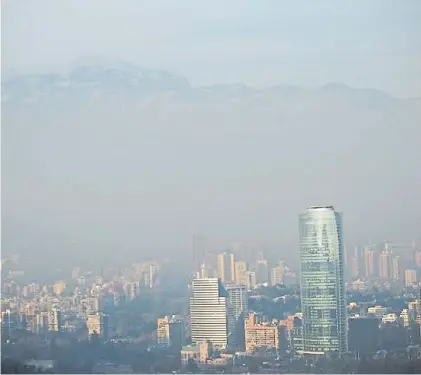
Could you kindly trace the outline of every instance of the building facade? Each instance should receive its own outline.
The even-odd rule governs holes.
[[[301,279],[301,304],[303,316],[303,354],[314,355],[322,355],[332,353],[337,353],[341,354],[347,352],[348,343],[347,336],[347,323],[344,274],[344,264],[342,214],[335,211],[334,206],[312,206],[299,216]]]
[[[109,338],[109,316],[105,314],[99,313],[94,313],[96,314],[91,314],[87,316],[87,323],[88,335],[90,339],[94,334],[106,340]]]
[[[193,344],[201,342],[211,342],[212,346],[219,349],[227,348],[228,342],[228,295],[224,287],[218,278],[195,278],[192,283],[192,294],[190,300],[190,326],[191,340]]]
[[[246,286],[230,284],[225,287],[228,294],[227,314],[228,314],[227,320],[228,326],[228,343],[230,347],[237,348],[244,348],[244,321],[248,308],[248,295]]]
[[[177,347],[181,348],[182,345],[184,345],[185,331],[184,322],[182,318],[178,316],[165,316],[165,317],[157,319],[157,344],[168,347]]]
[[[414,286],[417,282],[417,271],[414,269],[406,269],[405,272],[405,286],[408,287]]]
[[[256,323],[256,317],[254,313],[250,313],[248,319],[246,323],[245,334],[245,344],[247,352],[252,352],[256,350],[270,350],[279,351],[280,345],[280,326],[268,323]]]
[[[238,285],[242,285],[246,286],[247,284],[247,263],[244,261],[236,261],[235,264],[235,283]]]
[[[234,283],[235,281],[235,258],[233,253],[231,252],[225,252],[218,255],[217,259],[218,263],[218,275],[220,279],[223,283]]]

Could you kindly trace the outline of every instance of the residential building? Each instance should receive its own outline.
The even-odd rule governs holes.
[[[184,345],[185,333],[184,321],[181,317],[175,315],[171,316],[166,316],[162,318],[157,318],[157,343],[164,346],[171,347],[177,347],[181,348],[182,345]]]
[[[59,332],[61,330],[62,324],[61,316],[61,311],[55,308],[52,308],[48,313],[48,330],[51,331]]]
[[[417,281],[417,270],[413,269],[406,269],[405,272],[405,285],[406,287],[410,287],[416,285]]]
[[[367,246],[364,251],[365,269],[365,274],[366,278],[370,278],[374,276],[375,274],[375,252],[370,248],[372,247]]]
[[[231,252],[225,252],[218,255],[217,259],[218,263],[218,275],[220,279],[223,283],[234,283],[235,281],[235,258],[233,253]]]
[[[247,286],[247,274],[246,276],[247,268],[247,263],[244,261],[235,261],[235,283],[238,285],[242,285]]]
[[[246,323],[245,334],[245,344],[247,352],[252,352],[256,350],[272,350],[279,351],[280,345],[280,329],[278,325],[269,323],[257,323],[255,314],[250,311],[248,319]]]
[[[269,279],[269,270],[268,263],[266,259],[260,259],[257,261],[256,268],[256,280],[258,284],[268,283]]]
[[[93,314],[89,314],[87,317],[87,323],[88,335],[90,339],[93,335],[97,335],[102,338],[107,339],[108,339],[109,335],[109,316],[105,314],[100,313],[97,313]]]
[[[396,282],[398,282],[401,278],[401,265],[400,256],[396,255],[395,254],[392,258],[392,280]]]
[[[280,285],[283,284],[284,280],[284,276],[285,268],[283,262],[282,262],[276,267],[272,268],[271,273],[271,284],[272,286],[276,285]]]
[[[384,280],[387,280],[392,277],[391,272],[391,258],[392,260],[391,254],[388,250],[384,250],[380,253],[379,262],[380,260],[379,273],[380,278]]]
[[[185,365],[192,361],[198,364],[203,364],[207,362],[207,360],[211,355],[212,349],[212,345],[208,342],[199,342],[193,345],[183,346],[181,350],[181,364]]]
[[[248,289],[248,290],[252,290],[255,288],[256,284],[256,275],[255,271],[247,271],[246,274],[246,285]]]

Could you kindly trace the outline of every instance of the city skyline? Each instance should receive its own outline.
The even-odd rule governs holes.
[[[131,0],[2,0],[1,121],[1,296],[0,305],[1,373],[249,374],[270,373],[328,374],[421,373],[421,22],[421,0],[379,0],[257,1]]]

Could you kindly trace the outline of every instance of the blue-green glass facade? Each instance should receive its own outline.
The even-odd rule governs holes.
[[[301,290],[301,304],[303,316],[303,344],[304,354],[322,355],[332,353],[341,354],[347,352],[347,327],[346,304],[344,277],[344,259],[342,214],[335,211],[333,206],[312,206],[299,216],[301,274],[300,278]]]

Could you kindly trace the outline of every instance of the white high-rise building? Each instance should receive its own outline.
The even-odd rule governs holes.
[[[344,354],[348,350],[346,304],[344,276],[344,262],[342,218],[342,214],[335,211],[334,206],[312,206],[299,216],[301,272],[301,304],[303,316],[303,338],[304,354],[321,355],[332,353]]]
[[[222,349],[227,347],[228,343],[228,338],[227,299],[228,295],[224,287],[218,278],[195,278],[192,283],[192,294],[190,300],[190,320],[191,342],[195,344],[209,340],[214,348]]]
[[[273,286],[283,284],[284,275],[285,271],[285,267],[282,261],[278,266],[271,269],[271,285]]]

